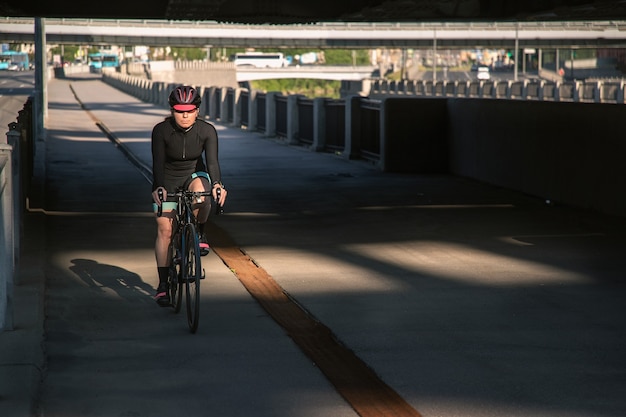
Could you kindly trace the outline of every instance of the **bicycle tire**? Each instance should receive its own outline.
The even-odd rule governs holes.
[[[177,261],[173,255],[171,263],[169,281],[169,287],[171,304],[174,310],[174,313],[179,313],[181,309],[182,302],[183,284],[181,278],[181,261],[179,258]]]
[[[188,224],[185,226],[184,237],[183,260],[183,279],[186,290],[186,305],[188,324],[190,330],[193,334],[197,331],[199,319],[200,287],[200,282],[202,270],[198,236],[194,224]]]

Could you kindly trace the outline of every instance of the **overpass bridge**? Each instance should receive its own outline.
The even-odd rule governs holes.
[[[249,66],[236,66],[231,62],[185,61],[151,61],[148,66],[151,74],[149,78],[154,80],[186,82],[192,84],[204,83],[207,78],[223,85],[231,85],[233,81],[240,82],[271,79],[294,79],[292,78],[349,81],[360,81],[372,77],[372,72],[378,67],[367,65],[362,66],[344,65],[303,65],[278,68],[257,68]],[[122,64],[121,72],[141,77],[145,76],[145,64],[141,63]],[[84,66],[70,66],[63,69],[64,74],[88,72],[88,68]]]
[[[294,78],[348,81],[356,81],[371,78],[372,72],[377,68],[373,66],[325,66],[303,66],[279,68],[262,68],[236,67],[236,77],[237,81],[251,81],[256,80]]]
[[[430,22],[406,23],[325,23],[286,25],[258,25],[226,24],[214,22],[151,20],[63,19],[43,19],[47,42],[58,44],[119,45],[175,46],[182,47],[244,47],[273,48],[287,47],[298,48],[306,47],[317,48],[428,48],[434,45],[443,48],[469,48],[478,47],[511,48],[518,46],[522,48],[579,47],[626,47],[626,21],[531,22],[434,23]],[[0,42],[34,42],[34,18],[4,18],[0,23]]]

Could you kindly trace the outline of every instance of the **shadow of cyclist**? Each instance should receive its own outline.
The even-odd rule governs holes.
[[[133,302],[137,302],[137,293],[147,294],[149,297],[153,290],[152,286],[144,282],[139,275],[122,268],[116,266],[105,264],[101,264],[94,260],[78,258],[71,261],[74,264],[69,269],[85,282],[89,287],[98,291],[104,291],[104,287],[112,290],[120,297],[128,301]]]

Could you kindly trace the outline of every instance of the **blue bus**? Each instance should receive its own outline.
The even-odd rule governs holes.
[[[118,55],[111,53],[101,53],[93,53],[88,55],[88,62],[89,68],[91,73],[101,73],[105,69],[109,68],[116,69],[120,66],[119,59]]]
[[[8,50],[0,53],[0,70],[5,70],[22,71],[30,69],[30,64],[28,54],[24,52],[12,51]]]

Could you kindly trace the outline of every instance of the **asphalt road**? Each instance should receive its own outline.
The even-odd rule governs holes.
[[[7,126],[10,122],[15,122],[19,112],[23,107],[29,96],[33,94],[35,86],[34,71],[17,72],[7,71],[0,71],[0,124],[5,130],[9,130]]]

